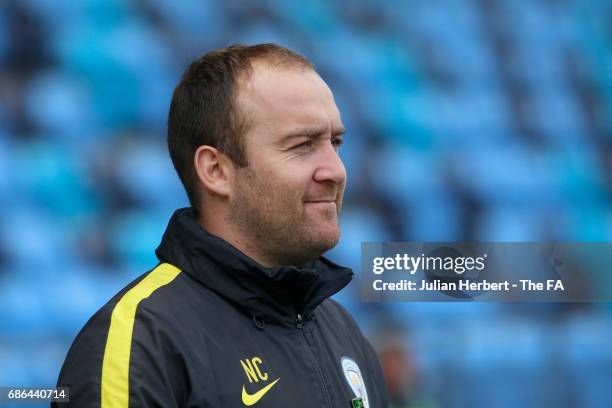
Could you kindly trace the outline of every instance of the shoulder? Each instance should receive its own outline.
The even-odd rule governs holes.
[[[164,315],[172,313],[173,305],[180,306],[180,300],[189,297],[189,287],[194,286],[181,270],[169,263],[160,263],[154,268],[137,277],[118,292],[90,318],[78,334],[70,350],[69,354],[74,351],[75,347],[84,347],[91,351],[104,349],[104,345],[108,342],[111,332],[123,332],[131,330],[136,321],[150,318],[153,314],[163,320]]]
[[[177,290],[172,288],[181,278],[181,271],[170,264],[160,264],[141,275],[122,289],[93,315],[80,331],[69,349],[58,379],[58,386],[71,386],[71,400],[73,395],[87,396],[87,400],[74,400],[87,407],[92,401],[99,401],[104,368],[109,366],[109,361],[118,356],[129,354],[133,338],[147,336],[142,323],[147,327],[152,320],[148,317],[151,312],[146,310],[145,306],[161,310],[161,302],[155,297],[180,296],[171,294]],[[171,289],[164,294],[163,288]],[[149,300],[153,301],[149,306]]]
[[[155,308],[161,301],[175,293],[181,279],[181,271],[173,265],[163,263],[139,276],[123,288],[95,313],[80,331],[75,341],[91,332],[105,332],[109,330],[113,320],[125,324],[134,320],[144,305]]]
[[[179,275],[180,270],[169,264],[159,264],[154,268],[146,272],[139,276],[124,287],[118,292],[92,316],[79,332],[73,344],[79,342],[84,337],[88,337],[94,335],[97,337],[102,332],[107,332],[109,328],[113,314],[127,313],[128,309],[135,310],[143,300],[148,298],[159,289],[173,281]],[[91,341],[86,344],[92,345]],[[106,340],[104,337],[99,340]]]

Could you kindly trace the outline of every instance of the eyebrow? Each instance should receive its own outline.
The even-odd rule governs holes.
[[[320,135],[325,133],[327,131],[327,127],[307,127],[305,128],[299,128],[294,130],[289,133],[284,135],[279,141],[280,144],[284,143],[294,138],[301,137],[313,138]],[[332,131],[332,136],[338,136],[343,135],[346,131],[345,127],[341,125],[340,127]]]

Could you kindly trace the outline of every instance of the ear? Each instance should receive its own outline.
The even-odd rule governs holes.
[[[206,191],[219,196],[226,197],[230,194],[233,165],[231,161],[225,154],[210,146],[206,145],[201,145],[196,151],[194,157],[194,164],[199,181]]]

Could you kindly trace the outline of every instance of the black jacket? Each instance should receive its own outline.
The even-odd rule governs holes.
[[[58,379],[58,386],[70,387],[70,405],[77,407],[233,407],[350,408],[352,398],[367,396],[368,407],[387,408],[386,388],[376,355],[348,313],[337,303],[328,298],[348,284],[352,276],[350,269],[343,268],[324,258],[300,268],[294,267],[264,268],[220,238],[209,234],[198,225],[189,209],[181,209],[174,214],[156,252],[161,264],[128,285],[91,318],[79,334],[70,349]]]

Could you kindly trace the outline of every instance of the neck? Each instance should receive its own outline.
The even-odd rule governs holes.
[[[244,234],[227,221],[228,217],[223,211],[215,211],[210,209],[207,211],[201,211],[198,218],[198,224],[209,233],[218,237],[224,240],[249,257],[264,267],[272,267],[283,266],[281,262],[276,261],[252,244],[250,239]]]

